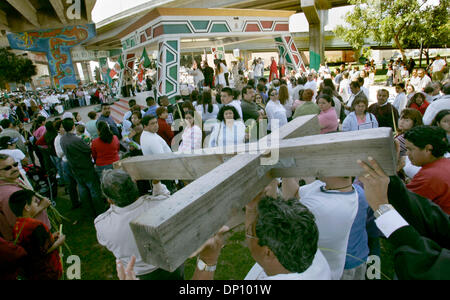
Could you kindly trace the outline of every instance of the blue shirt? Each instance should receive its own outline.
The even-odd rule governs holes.
[[[158,107],[157,105],[153,105],[155,106],[148,107],[148,109],[144,115],[143,117],[151,115],[152,116],[157,116],[156,113],[156,111]]]
[[[358,209],[357,214],[352,225],[348,242],[347,250],[347,254],[344,269],[352,269],[360,265],[366,261],[369,253],[368,240],[368,236],[366,231],[366,227],[367,211],[369,206],[366,199],[364,189],[358,185],[354,184],[353,186],[358,194]],[[353,258],[355,257],[359,259]]]

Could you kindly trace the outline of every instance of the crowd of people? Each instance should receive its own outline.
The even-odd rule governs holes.
[[[285,74],[287,70],[273,69],[268,80],[260,59],[255,59],[253,78],[246,78],[236,62],[231,73],[224,62],[216,59],[214,70],[205,62],[196,62],[191,71],[196,78],[194,86],[184,88],[172,104],[167,96],[146,98],[146,107],[139,106],[134,99],[129,101],[129,110],[118,124],[111,116],[111,104],[100,97],[89,95],[81,88],[66,95],[80,106],[96,103],[101,104],[101,112],[89,112],[89,120],[82,120],[79,114],[67,112],[51,121],[47,118],[53,113],[25,95],[3,100],[9,110],[1,122],[0,145],[0,235],[1,278],[59,278],[62,272],[57,250],[66,237],[52,233],[46,210],[52,202],[23,187],[26,181],[37,187],[31,172],[45,174],[50,190],[47,198],[56,199],[58,184],[63,185],[74,209],[82,208],[83,217],[94,221],[99,242],[126,264],[131,264],[137,277],[141,279],[184,279],[183,265],[172,274],[143,262],[128,224],[144,210],[149,210],[189,183],[182,181],[133,181],[127,173],[112,168],[121,158],[169,153],[190,153],[198,149],[212,147],[227,148],[259,139],[300,116],[317,115],[321,134],[343,131],[357,131],[380,127],[391,127],[399,150],[398,176],[388,178],[373,159],[370,165],[360,164],[366,174],[363,178],[340,177],[315,178],[308,185],[302,178],[277,180],[246,207],[246,234],[252,255],[256,263],[245,279],[365,279],[368,255],[380,255],[380,238],[388,238],[396,246],[395,271],[399,279],[430,278],[449,278],[448,242],[450,203],[450,162],[448,156],[450,129],[450,83],[448,73],[436,67],[429,76],[424,69],[413,69],[407,79],[396,83],[395,99],[385,87],[377,90],[376,103],[370,104],[370,62],[365,69],[344,65],[332,70],[323,64],[319,70]],[[209,241],[200,254],[194,279],[212,279],[222,243],[222,233]],[[53,92],[41,94],[50,100],[62,96]],[[426,240],[433,248],[421,246],[418,240]],[[419,204],[424,210],[418,211],[413,206]],[[31,131],[23,125],[31,122]]]

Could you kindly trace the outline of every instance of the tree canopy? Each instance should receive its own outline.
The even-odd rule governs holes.
[[[3,86],[9,82],[15,82],[23,84],[31,81],[31,78],[37,74],[36,67],[30,59],[18,56],[4,48],[0,49],[0,85]]]
[[[401,0],[391,1],[369,0],[349,0],[350,4],[355,5],[354,10],[346,15],[345,19],[347,26],[337,26],[334,32],[339,37],[351,44],[354,49],[361,49],[365,44],[365,39],[370,38],[382,45],[392,45],[392,41],[402,54],[404,59],[406,59],[404,48],[420,48],[421,42],[430,45],[440,45],[448,43],[449,29],[448,19],[449,17],[449,4],[450,0],[440,0],[439,5],[430,5],[431,1],[423,0]]]

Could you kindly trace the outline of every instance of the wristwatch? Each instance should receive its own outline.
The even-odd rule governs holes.
[[[198,257],[197,264],[197,268],[201,271],[214,272],[216,269],[216,265],[210,266],[207,265],[204,261],[199,258]]]
[[[377,218],[384,214],[385,213],[389,211],[394,209],[392,205],[388,204],[383,204],[379,206],[379,207],[374,213],[375,218]]]

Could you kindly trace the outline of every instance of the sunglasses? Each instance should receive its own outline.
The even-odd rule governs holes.
[[[14,164],[9,166],[2,169],[0,170],[4,171],[8,171],[12,169],[13,167],[17,167],[18,165],[17,161],[15,164],[14,162]]]

